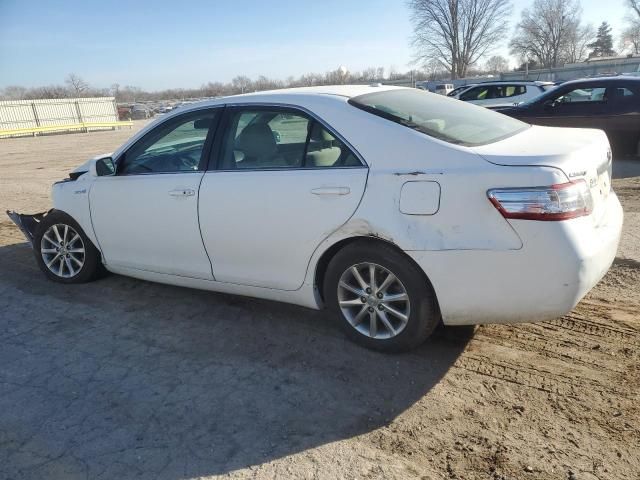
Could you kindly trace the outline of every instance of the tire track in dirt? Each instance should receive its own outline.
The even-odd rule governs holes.
[[[543,322],[546,325],[550,325],[554,327],[595,337],[602,341],[610,343],[622,341],[627,345],[634,346],[640,346],[640,335],[632,330],[628,329],[616,328],[592,321],[585,318],[576,313],[571,313],[559,319]]]
[[[458,360],[453,367],[496,379],[545,392],[574,397],[582,396],[586,388],[606,396],[615,395],[622,398],[632,398],[636,395],[592,379],[581,377],[570,376],[552,372],[521,364],[492,359],[486,356],[474,355],[466,355]]]
[[[606,361],[611,357],[611,349],[602,346],[598,343],[589,339],[577,338],[553,338],[543,331],[534,330],[535,326],[528,328],[523,326],[522,328],[515,327],[509,328],[490,328],[485,327],[475,335],[474,340],[504,347],[535,353],[540,353],[545,357],[567,362],[571,362],[586,367],[608,371],[615,374],[622,374],[626,371],[619,366]],[[539,329],[545,329],[541,325]]]

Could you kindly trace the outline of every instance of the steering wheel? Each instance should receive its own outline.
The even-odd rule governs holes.
[[[171,157],[170,163],[174,166],[179,170],[196,170],[198,166],[198,162],[193,160],[195,159],[187,152],[179,152]]]

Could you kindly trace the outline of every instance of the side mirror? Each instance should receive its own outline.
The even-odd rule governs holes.
[[[115,166],[111,157],[104,157],[106,158],[97,159],[92,165],[90,170],[93,175],[97,177],[104,176],[108,176],[115,175]]]

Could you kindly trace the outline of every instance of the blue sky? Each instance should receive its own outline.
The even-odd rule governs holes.
[[[0,87],[11,85],[31,86],[62,83],[68,73],[75,72],[95,87],[106,87],[115,82],[154,90],[173,87],[196,87],[208,81],[228,81],[240,73],[254,78],[261,74],[275,78],[332,70],[343,64],[353,71],[372,66],[406,70],[411,59],[409,13],[404,0],[308,0],[286,1],[242,0],[238,1],[198,0],[175,1],[69,0],[48,1],[34,0],[0,0]],[[596,26],[605,19],[619,32],[625,12],[624,0],[582,0],[583,19]],[[513,27],[522,10],[533,2],[525,0],[514,0]],[[495,53],[509,55],[506,46],[497,49]]]

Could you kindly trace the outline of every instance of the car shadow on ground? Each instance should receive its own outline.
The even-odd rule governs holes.
[[[25,477],[186,478],[226,473],[369,432],[386,425],[421,398],[440,381],[474,335],[471,327],[439,335],[414,352],[400,355],[386,355],[365,350],[347,341],[326,314],[284,304],[160,285],[112,275],[91,284],[67,286],[48,282],[38,270],[27,244],[0,247],[0,457],[0,471],[7,468],[6,477]]]

